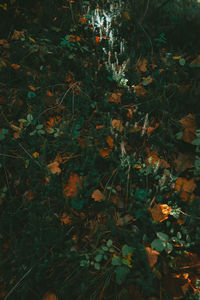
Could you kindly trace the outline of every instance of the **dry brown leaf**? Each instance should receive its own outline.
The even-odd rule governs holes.
[[[124,127],[123,126],[120,120],[114,119],[112,121],[112,127],[117,130],[117,131],[122,132]]]
[[[25,38],[24,31],[23,30],[21,31],[14,30],[14,32],[11,38],[11,40],[18,40],[20,38]]]
[[[175,189],[179,192],[181,191],[180,197],[181,197],[183,201],[187,201],[190,197],[190,201],[193,201],[195,196],[193,193],[194,189],[195,191],[196,185],[193,179],[188,180],[185,178],[179,177],[176,181],[175,185]]]
[[[80,175],[79,177],[76,173],[71,173],[68,181],[64,188],[63,193],[68,199],[68,197],[70,198],[75,197],[77,196],[78,188],[81,188],[82,187],[82,183]]]
[[[148,259],[150,267],[153,268],[156,263],[158,258],[159,252],[156,251],[149,247],[145,247],[147,252]]]
[[[104,195],[101,191],[97,189],[98,190],[96,190],[93,192],[92,197],[96,202],[100,202],[105,199]]]
[[[47,165],[47,167],[51,170],[49,171],[53,174],[57,174],[55,173],[60,174],[61,173],[61,169],[59,167],[59,162],[55,160],[55,161]]]
[[[120,214],[118,212],[117,217],[118,217],[116,223],[117,226],[122,226],[126,225],[131,222],[135,221],[137,219],[134,219],[131,215],[127,214],[125,216],[121,217],[120,218]],[[124,208],[124,205],[123,206]]]
[[[48,292],[43,296],[42,300],[58,300],[57,296],[53,293],[49,292]]]
[[[162,222],[167,219],[168,219],[168,217],[172,208],[166,204],[159,204],[155,203],[152,208],[149,208],[149,210],[155,222]]]
[[[114,141],[112,137],[110,136],[109,136],[106,141],[107,141],[108,145],[112,148],[114,147]]]
[[[193,155],[190,153],[179,153],[177,158],[174,161],[175,166],[175,170],[178,171],[180,167],[181,168],[181,172],[183,172],[187,169],[195,167],[194,166],[194,159],[195,161],[194,155]]]
[[[7,40],[5,39],[1,39],[0,42],[0,46],[3,46],[5,48],[9,48],[10,46]]]
[[[152,151],[148,148],[146,148],[146,150],[148,154],[146,160],[147,165],[149,165],[154,164],[152,165],[158,164],[159,168],[160,167],[170,168],[170,166],[167,162],[166,160],[162,159],[159,158],[158,153],[157,151]]]
[[[159,123],[156,123],[155,126],[149,126],[146,130],[147,135],[150,136],[150,135],[155,129],[159,127]]]
[[[182,140],[188,143],[190,143],[196,138],[196,134],[195,133],[197,128],[196,123],[195,117],[194,115],[190,113],[185,117],[178,121],[183,125],[184,129],[183,136],[182,135]]]
[[[137,67],[138,70],[138,67],[141,72],[146,72],[147,70],[147,59],[145,58],[141,58],[138,62]]]

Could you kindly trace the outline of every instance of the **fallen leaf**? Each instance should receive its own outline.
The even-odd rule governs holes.
[[[63,225],[67,225],[71,223],[71,218],[64,212],[62,215],[60,221],[62,226]]]
[[[38,152],[35,152],[31,155],[34,155],[32,156],[36,158],[40,155],[39,154]]]
[[[46,166],[51,170],[49,171],[53,174],[57,174],[55,173],[60,174],[61,172],[61,168],[60,170],[58,161],[55,161],[51,163]]]
[[[30,85],[28,86],[30,90],[35,91],[36,89],[34,86]]]
[[[112,127],[117,130],[117,131],[122,132],[124,127],[123,126],[120,120],[114,119],[112,121]]]
[[[94,191],[92,195],[92,197],[96,202],[100,202],[105,199],[105,197],[103,193],[99,190],[98,189]]]
[[[109,157],[110,154],[112,150],[111,148],[101,148],[99,151],[101,156],[104,158]]]
[[[155,222],[162,222],[167,219],[168,219],[168,217],[172,208],[166,204],[160,204],[154,203],[153,207],[148,209],[150,212]]]
[[[10,65],[14,70],[18,70],[21,66],[17,64],[12,64]]]
[[[48,292],[43,296],[42,300],[58,300],[57,296],[53,293],[49,292]]]
[[[121,99],[122,93],[112,93],[108,99],[109,102],[120,103],[121,103]]]
[[[64,188],[63,193],[66,197],[67,198],[72,198],[77,196],[78,188],[81,188],[82,186],[81,177],[79,176],[75,173],[71,173],[68,181],[65,187]]]
[[[141,85],[135,85],[137,86],[133,85],[132,88],[133,88],[136,95],[136,96],[140,97],[138,96],[145,96],[147,92]]]
[[[193,154],[189,153],[180,153],[182,152],[178,153],[178,157],[174,160],[175,168],[175,170],[178,171],[180,169],[181,172],[183,172],[187,169],[193,168],[194,167],[194,163],[195,159]]]
[[[187,201],[190,196],[190,201],[194,201],[193,200],[195,196],[193,193],[196,187],[196,182],[195,184],[194,179],[187,180],[186,178],[179,177],[176,181],[175,185],[175,189],[179,192],[181,192],[180,197],[181,197],[183,201]]]
[[[157,165],[157,163],[159,167],[171,168],[170,167],[170,165],[168,164],[166,160],[162,159],[159,158],[158,153],[157,151],[152,151],[148,148],[146,148],[146,152],[148,153],[146,160],[147,165]]]
[[[7,40],[5,39],[1,39],[0,42],[0,46],[3,46],[5,48],[9,48],[10,46]]]
[[[184,129],[183,136],[182,135],[182,140],[188,143],[190,143],[196,138],[196,134],[195,133],[197,128],[196,123],[195,117],[194,115],[190,113],[185,117],[178,121],[183,125]]]
[[[155,126],[149,126],[146,130],[147,135],[150,136],[150,135],[153,131],[159,127],[159,123],[156,123]]]
[[[109,145],[112,149],[114,146],[114,141],[112,137],[110,135],[107,139],[108,146]]]
[[[139,60],[137,64],[137,70],[139,68],[140,71],[145,72],[147,71],[147,59],[146,58],[143,58],[139,59]]]
[[[14,30],[14,32],[11,38],[11,40],[18,40],[20,38],[25,38],[24,31],[20,31]]]
[[[158,258],[159,252],[156,251],[149,247],[145,247],[147,252],[148,259],[150,267],[153,268],[156,263]]]

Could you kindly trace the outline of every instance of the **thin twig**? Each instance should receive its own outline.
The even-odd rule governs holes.
[[[4,299],[5,300],[9,299],[8,298],[19,285],[25,278],[25,276],[26,278],[31,271],[32,271],[33,267],[29,269],[22,277],[15,285],[8,293]]]

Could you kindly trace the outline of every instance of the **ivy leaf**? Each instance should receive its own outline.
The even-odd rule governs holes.
[[[121,264],[121,258],[116,256],[113,256],[112,259],[112,265],[115,266],[120,266]]]
[[[35,92],[31,91],[29,91],[27,95],[29,99],[31,99],[35,97],[36,96]]]
[[[122,248],[122,255],[125,256],[129,256],[127,255],[132,254],[134,249],[132,249],[134,248],[127,245],[124,245]]]
[[[162,241],[167,242],[169,239],[168,235],[164,233],[160,232],[157,232],[156,234],[158,238]]]
[[[103,256],[102,254],[97,254],[99,255],[96,255],[94,259],[96,262],[100,262],[102,260]]]
[[[165,246],[163,242],[164,241],[162,241],[159,239],[155,239],[151,244],[151,248],[156,250],[156,251],[160,252],[164,250]]]

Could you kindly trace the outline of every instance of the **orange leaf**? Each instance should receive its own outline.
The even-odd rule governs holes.
[[[109,157],[110,153],[111,153],[112,149],[108,148],[101,148],[99,151],[101,156],[104,158],[107,157]]]
[[[49,91],[47,91],[47,95],[51,97],[53,96],[53,93]]]
[[[71,220],[69,216],[65,213],[63,213],[61,218],[60,221],[62,225],[67,225],[71,223]]]
[[[149,208],[149,210],[155,222],[162,222],[167,219],[169,214],[170,214],[171,208],[171,207],[166,204],[158,204],[156,202],[152,208]]]
[[[147,132],[146,130],[148,137],[152,131],[153,132],[157,127],[158,129],[159,123],[156,123],[154,127],[149,126],[147,129]]]
[[[112,137],[110,135],[107,139],[107,142],[110,147],[113,148],[114,144],[114,141]]]
[[[80,177],[75,173],[71,173],[69,178],[68,182],[64,188],[63,193],[67,198],[70,197],[70,198],[72,197],[76,197],[77,195],[78,190],[77,185],[80,189],[82,186],[81,177]]]
[[[158,258],[159,252],[156,252],[158,251],[152,249],[149,247],[145,247],[147,252],[148,259],[150,267],[153,268],[156,263]]]
[[[152,151],[148,148],[146,148],[146,150],[148,154],[146,161],[147,165],[152,165],[150,164],[154,165],[158,164],[159,167],[162,167],[169,168],[170,166],[167,162],[166,160],[162,159],[159,158],[158,153],[157,151]]]
[[[36,158],[40,155],[39,154],[38,152],[35,152],[31,155],[34,155],[32,156]]]
[[[97,189],[97,190],[94,191],[92,195],[92,198],[97,202],[101,202],[103,199],[104,201],[104,197],[105,198],[103,193],[101,191]]]
[[[146,58],[142,58],[141,60],[140,58],[137,65],[140,71],[145,72],[147,71],[147,59]]]
[[[109,102],[120,103],[121,103],[121,99],[122,93],[112,93],[108,99]]]
[[[120,120],[114,119],[112,121],[112,127],[118,131],[121,132],[123,131],[123,126]]]
[[[96,129],[98,130],[103,128],[105,126],[101,125],[96,125]]]
[[[36,89],[34,86],[30,85],[28,86],[30,90],[35,91]]]
[[[43,296],[42,300],[58,300],[57,296],[53,293],[49,292],[48,292]]]
[[[133,85],[132,88],[134,88],[134,90],[136,94],[136,96],[139,96],[137,97],[141,96],[145,96],[147,92],[146,91],[142,86],[138,85],[137,86]]]
[[[58,161],[55,161],[47,165],[50,170],[50,172],[53,174],[57,174],[55,173],[60,174],[61,172],[61,168],[60,170]]]
[[[18,70],[21,66],[17,64],[12,64],[10,65],[14,70]]]
[[[11,38],[11,40],[18,40],[20,38],[25,38],[24,33],[24,31],[20,31],[14,30],[14,32]]]

